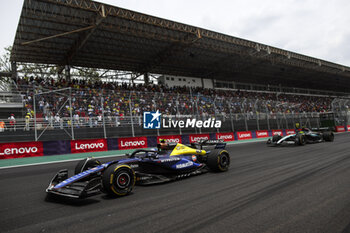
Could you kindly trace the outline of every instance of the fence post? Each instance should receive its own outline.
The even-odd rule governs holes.
[[[276,115],[277,128],[280,129],[281,129],[278,115],[280,114],[277,112]]]
[[[294,128],[296,124],[295,119],[295,115],[293,110],[292,114],[292,118],[293,126]]]
[[[244,118],[245,126],[246,131],[248,131],[247,117],[246,112],[243,113]]]
[[[216,94],[213,102],[214,108],[214,117],[216,121],[217,116],[216,112],[217,110],[215,102],[216,102],[217,95]],[[217,133],[219,133],[219,128],[217,128]]]
[[[254,111],[256,115],[257,130],[260,130],[259,119],[259,114],[260,116],[258,109],[259,111],[258,104],[258,98],[254,103]]]
[[[199,118],[199,114],[198,101],[198,96],[197,94],[196,102],[197,116],[196,118],[198,119]],[[199,132],[201,135],[201,128],[199,128]],[[196,131],[197,133],[197,129],[195,126]],[[192,94],[191,92],[191,96],[192,98]]]
[[[180,115],[178,106],[179,102],[178,98],[179,100],[179,92],[177,95],[176,106],[177,110],[177,114],[176,115]],[[182,135],[182,131],[180,126],[179,128],[179,132],[181,136]],[[177,120],[177,116],[176,117]]]
[[[157,111],[157,103],[156,99],[154,99],[155,107],[155,111]],[[157,136],[160,136],[160,133],[158,127],[156,131],[157,131]],[[157,93],[155,93],[154,96],[155,98],[157,95]]]
[[[34,87],[33,91],[33,95],[34,99],[33,97],[34,112],[34,121],[35,137],[35,141],[39,140],[38,139],[37,134],[37,128],[36,113],[36,98],[35,87]]]
[[[134,126],[133,121],[132,110],[131,101],[131,97],[132,91],[130,91],[129,98],[129,108],[131,120],[132,133],[132,137],[135,137]]]
[[[288,123],[287,118],[285,113],[283,113],[286,124],[286,129],[288,129]]]
[[[234,131],[234,126],[232,116],[232,112],[231,105],[229,104],[230,117],[231,125],[231,129],[233,133]],[[231,101],[228,103],[232,103],[232,98],[231,96]]]
[[[72,98],[72,94],[71,87],[69,89],[69,98],[70,114],[71,128],[71,132],[72,140],[75,140],[74,131],[74,126],[72,114],[72,101],[71,103]]]
[[[101,102],[102,114],[103,128],[104,134],[104,138],[107,138],[106,132],[105,121],[104,106],[104,101],[103,92],[103,88],[101,91]]]

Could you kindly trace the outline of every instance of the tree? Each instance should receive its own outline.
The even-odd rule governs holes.
[[[10,56],[12,48],[13,47],[9,46],[4,48],[5,50],[5,54],[3,54],[0,58],[0,71],[3,72],[11,72],[12,69],[11,68]]]
[[[44,64],[28,63],[18,63],[18,73],[22,74],[21,75],[29,77],[30,76],[37,76],[43,78],[57,76],[58,72],[58,67],[53,65]]]

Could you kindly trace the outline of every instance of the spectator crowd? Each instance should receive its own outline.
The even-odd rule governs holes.
[[[170,87],[163,85],[128,84],[124,83],[98,81],[94,82],[81,79],[72,79],[68,81],[63,79],[24,77],[26,78],[17,77],[15,81],[19,91],[22,95],[26,110],[26,122],[33,118],[35,110],[38,123],[58,127],[71,124],[71,114],[75,127],[92,127],[102,125],[103,119],[115,126],[119,126],[132,115],[140,119],[137,123],[141,124],[141,118],[144,111],[154,111],[158,110],[164,115],[194,115],[202,117],[210,117],[219,116],[228,117],[232,114],[248,114],[253,115],[260,113],[273,115],[279,113],[293,114],[323,112],[331,111],[332,97],[304,95],[270,92],[262,92],[242,90],[229,90],[182,87]],[[36,93],[35,104],[33,97]]]

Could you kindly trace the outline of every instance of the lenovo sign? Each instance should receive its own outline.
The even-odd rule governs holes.
[[[269,136],[268,133],[268,131],[266,130],[259,130],[257,131],[256,132],[256,137],[259,138],[264,138]]]
[[[282,130],[272,130],[272,136],[279,135],[279,136],[283,136],[283,134]]]
[[[132,149],[143,148],[147,148],[147,137],[131,137],[129,138],[119,138],[118,141],[118,146],[119,150]]]
[[[232,133],[216,133],[216,139],[220,140],[229,141],[234,141],[234,134]]]
[[[107,151],[107,143],[106,139],[93,139],[91,140],[72,140],[71,143],[71,153],[79,153],[94,152]]]
[[[26,157],[43,156],[43,143],[41,142],[18,142],[14,143],[1,143],[0,146],[0,159],[4,159],[17,158]]]
[[[209,134],[191,134],[190,136],[189,134],[189,139],[190,143],[192,143],[204,140],[209,140],[210,137]]]
[[[287,135],[295,134],[296,133],[294,129],[287,129],[286,132]]]
[[[157,139],[157,143],[159,143],[161,139],[165,139],[167,143],[182,143],[182,140],[180,135],[166,135],[164,136],[158,136]]]
[[[336,132],[345,132],[345,127],[343,126],[336,126]]]
[[[251,131],[243,131],[241,132],[237,132],[238,141],[239,140],[252,139],[252,135]]]

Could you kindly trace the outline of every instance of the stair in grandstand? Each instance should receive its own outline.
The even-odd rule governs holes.
[[[1,78],[0,81],[0,119],[6,119],[11,115],[9,114],[13,114],[17,117],[22,117],[25,109],[23,103],[21,94],[19,92],[15,83],[12,79],[8,78]]]

